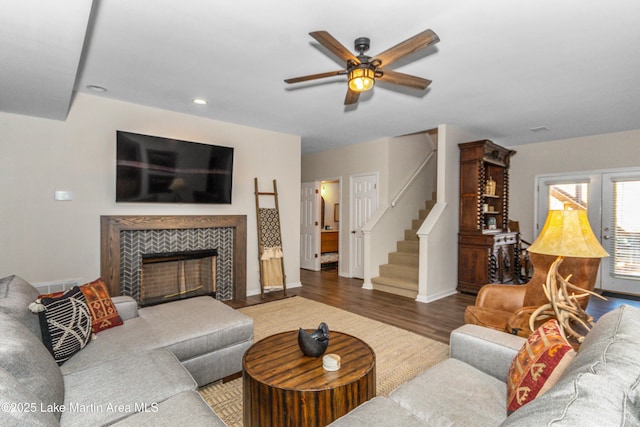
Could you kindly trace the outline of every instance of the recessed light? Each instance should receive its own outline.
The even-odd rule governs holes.
[[[87,85],[86,88],[94,92],[97,92],[102,93],[107,92],[107,89],[104,87],[97,85]]]
[[[206,100],[202,98],[196,98],[192,100],[193,103],[199,105],[206,105],[208,104],[207,100]]]
[[[539,126],[531,128],[530,127],[530,131],[535,132],[533,133],[539,132],[550,131],[548,130],[550,129],[545,126]]]

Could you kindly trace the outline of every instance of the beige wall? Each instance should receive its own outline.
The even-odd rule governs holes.
[[[100,275],[100,238],[99,215],[213,215],[236,214],[247,215],[248,228],[247,283],[248,294],[259,293],[259,277],[257,256],[257,241],[253,179],[257,176],[265,190],[270,190],[272,180],[277,178],[282,221],[299,224],[300,170],[300,137],[278,133],[87,95],[78,94],[66,121],[56,121],[25,116],[0,113],[0,176],[2,201],[0,205],[0,277],[17,274],[32,282],[46,282],[70,279],[93,280]],[[234,147],[233,203],[229,205],[207,205],[133,204],[115,203],[115,130],[121,130]],[[299,227],[284,227],[282,231],[287,283],[299,284]],[[74,200],[66,202],[54,201],[54,190],[65,190],[73,192]]]
[[[349,182],[350,176],[371,173],[378,173],[378,206],[388,206],[391,200],[408,180],[430,151],[430,147],[423,136],[409,136],[395,138],[384,138],[368,142],[350,145],[345,147],[303,155],[302,160],[302,182],[308,182],[327,179],[340,179],[342,184],[341,193],[341,212],[340,229],[344,231],[341,235],[340,248],[349,248],[350,235],[349,206],[350,193]],[[388,252],[393,250],[396,241],[402,239],[404,228],[409,228],[411,216],[402,219],[402,226],[394,228],[387,237],[381,239],[385,244],[375,246],[376,253],[372,255],[376,260],[385,259]],[[341,250],[341,275],[349,277],[349,250]],[[417,207],[412,207],[410,215],[417,217]],[[420,204],[424,205],[424,200],[432,193],[429,189]]]
[[[388,169],[387,155],[388,139],[385,138],[369,142],[350,145],[345,147],[307,154],[302,156],[301,165],[302,182],[307,182],[339,179],[341,183],[340,195],[341,199],[340,238],[340,250],[341,261],[339,274],[343,276],[349,276],[349,251],[345,249],[349,247],[349,235],[348,230],[350,230],[349,211],[350,207],[349,202],[350,197],[349,178],[352,175],[378,172],[379,184],[379,203],[386,203],[388,198],[387,193]]]
[[[537,196],[535,190],[535,179],[537,175],[585,171],[592,170],[640,166],[640,130],[630,131],[553,141],[510,147],[518,152],[512,158],[510,172],[510,204],[509,211],[511,219],[519,221],[524,240],[530,241],[533,237],[535,200]]]

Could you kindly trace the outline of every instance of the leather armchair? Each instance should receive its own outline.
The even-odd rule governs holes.
[[[546,282],[546,276],[550,266],[557,257],[555,256],[530,253],[530,257],[533,268],[533,275],[529,282],[523,285],[491,284],[484,285],[479,292],[474,306],[467,306],[464,316],[465,323],[475,324],[526,337],[532,333],[528,326],[528,320],[531,313],[541,305],[548,303],[541,285]],[[568,282],[574,285],[590,291],[594,288],[600,263],[600,258],[579,258],[565,257],[559,268],[559,273],[564,277],[572,275]],[[581,302],[582,308],[586,309],[588,298],[583,298]]]

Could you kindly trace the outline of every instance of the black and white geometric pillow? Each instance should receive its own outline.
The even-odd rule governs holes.
[[[42,298],[39,302],[45,307],[38,313],[41,329],[43,342],[54,357],[57,363],[61,365],[79,351],[86,346],[92,337],[91,318],[85,296],[77,285],[58,298]]]

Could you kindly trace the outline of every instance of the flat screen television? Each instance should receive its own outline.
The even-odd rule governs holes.
[[[234,148],[139,134],[121,131],[117,132],[116,202],[184,203],[231,204]]]

